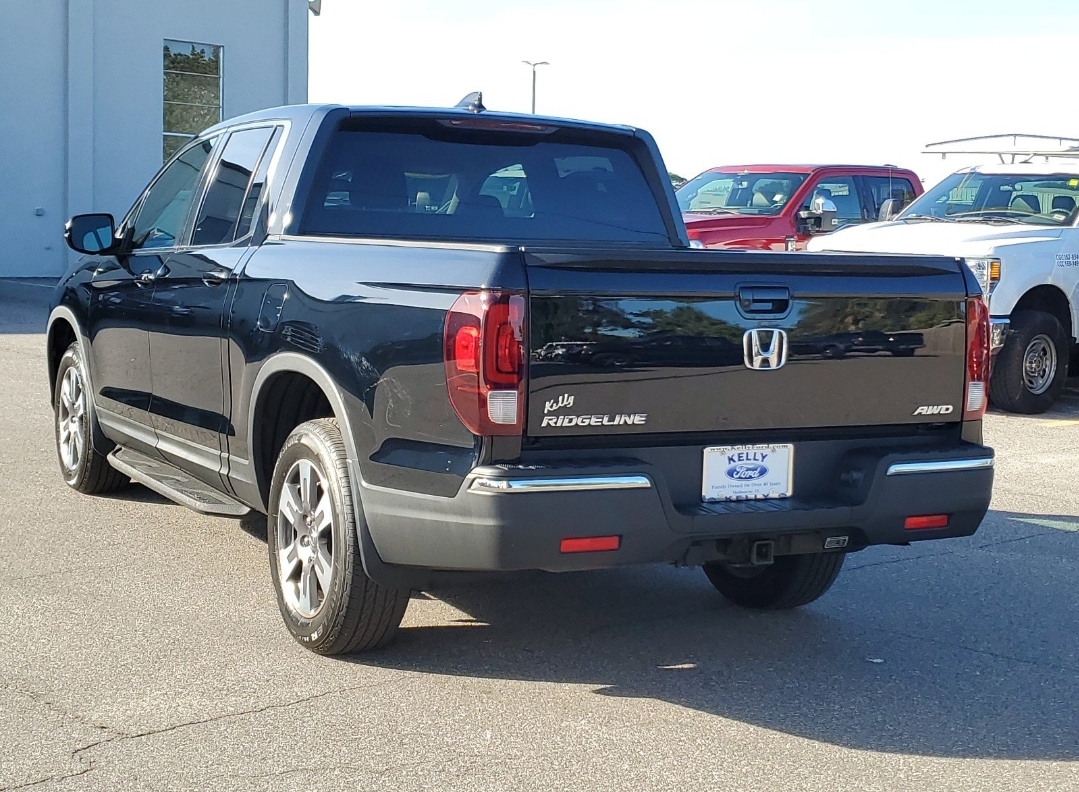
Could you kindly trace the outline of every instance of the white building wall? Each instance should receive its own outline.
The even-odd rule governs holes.
[[[65,0],[44,0],[36,3],[4,3],[0,15],[0,241],[0,274],[58,273],[66,260],[66,249],[57,229],[63,230],[65,203],[66,118],[65,105],[67,7]]]
[[[100,210],[121,217],[161,165],[163,88],[162,50],[165,39],[222,45],[223,118],[277,105],[307,101],[307,0],[36,0],[32,3],[4,3],[0,21],[0,156],[0,239],[0,276],[58,276],[72,258],[62,241],[62,223],[72,214]]]

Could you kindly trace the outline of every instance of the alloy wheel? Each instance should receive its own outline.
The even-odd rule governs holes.
[[[326,484],[326,477],[312,461],[301,459],[293,464],[287,475],[279,497],[277,523],[278,572],[282,593],[289,608],[303,618],[312,618],[320,612],[331,589],[333,574],[333,516],[330,493]]]
[[[77,475],[86,441],[86,396],[78,368],[73,365],[66,370],[61,383],[60,395],[57,407],[58,439],[60,454],[65,470],[73,475]]]

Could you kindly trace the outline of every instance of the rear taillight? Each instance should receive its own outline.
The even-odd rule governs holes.
[[[988,389],[991,362],[990,345],[990,321],[987,305],[981,297],[971,297],[966,301],[967,321],[967,346],[965,398],[963,420],[980,420],[986,411],[988,403]]]
[[[523,430],[525,391],[525,301],[523,296],[496,292],[466,292],[457,299],[447,314],[444,337],[444,357],[449,399],[460,420],[475,434],[484,436],[521,434]]]

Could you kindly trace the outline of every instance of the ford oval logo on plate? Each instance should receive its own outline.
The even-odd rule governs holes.
[[[759,479],[768,474],[768,469],[765,465],[757,463],[743,463],[730,466],[726,471],[727,478],[737,481],[751,481]]]

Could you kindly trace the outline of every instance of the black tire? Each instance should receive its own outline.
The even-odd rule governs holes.
[[[363,568],[359,548],[359,520],[363,519],[361,507],[353,502],[345,447],[335,419],[320,419],[301,424],[288,437],[278,457],[272,479],[267,526],[267,535],[271,574],[281,614],[289,631],[301,644],[319,654],[332,655],[369,650],[385,645],[395,634],[409,601],[410,591],[383,587],[368,578]],[[301,552],[302,536],[287,514],[282,515],[282,494],[292,477],[302,475],[302,470],[315,470],[320,483],[309,486],[308,504],[317,496],[320,504],[325,500],[333,522],[320,533],[308,534]],[[306,553],[311,569],[302,559],[291,562],[292,571],[284,581],[279,549],[290,536],[295,554]],[[303,577],[305,570],[317,599],[317,607],[305,609]],[[331,570],[325,589],[315,570],[317,559],[329,556],[330,562],[321,566]],[[303,530],[311,531],[326,508],[321,506],[315,511],[307,508],[304,513],[312,518]],[[305,500],[299,490],[291,490],[294,499]]]
[[[748,608],[777,610],[794,608],[811,603],[823,595],[835,581],[844,563],[845,553],[820,553],[822,554],[777,556],[773,564],[759,567],[735,567],[719,562],[706,563],[703,568],[708,578],[719,592],[733,603]]]
[[[1012,314],[1009,334],[1003,348],[996,357],[990,383],[990,397],[994,405],[1009,412],[1025,414],[1038,414],[1046,411],[1058,400],[1065,386],[1071,349],[1068,337],[1059,320],[1051,314],[1039,311],[1019,311]],[[1031,392],[1025,377],[1025,365],[1028,350],[1035,339],[1045,338],[1052,345],[1055,361],[1055,371],[1047,387],[1039,393]]]
[[[54,429],[58,459],[65,483],[83,494],[101,494],[115,491],[128,485],[131,479],[111,466],[106,457],[95,449],[93,438],[101,434],[93,412],[92,392],[79,344],[75,342],[68,347],[61,358],[56,375],[53,398],[54,414]],[[67,442],[76,432],[79,438],[73,446]],[[72,382],[77,383],[77,392],[72,393]],[[80,404],[79,408],[73,411],[70,404]]]

